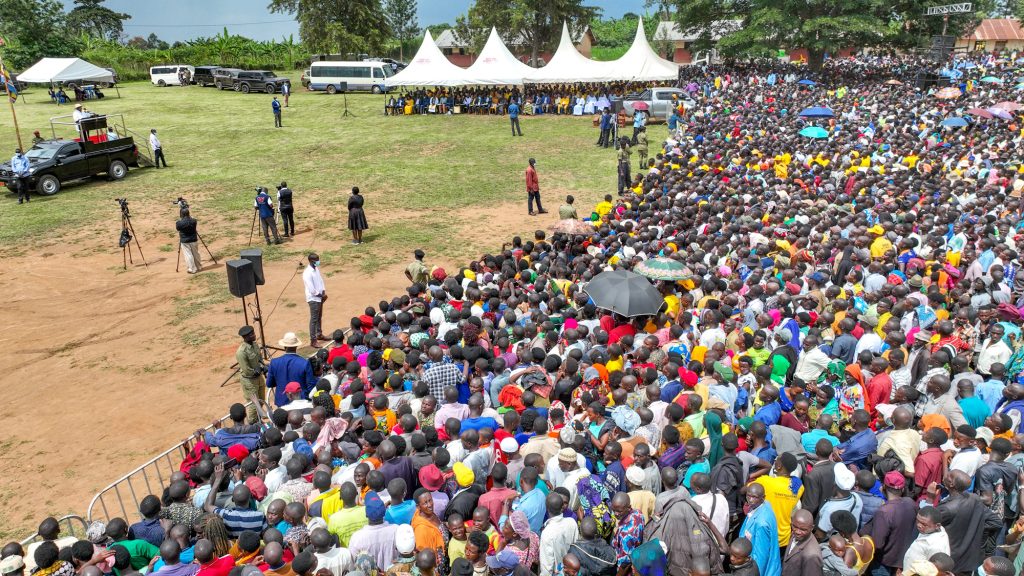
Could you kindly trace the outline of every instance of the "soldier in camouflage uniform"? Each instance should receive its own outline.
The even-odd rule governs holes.
[[[264,379],[265,367],[261,360],[259,348],[256,344],[256,339],[253,327],[249,326],[243,326],[238,333],[243,340],[236,353],[236,359],[238,364],[242,391],[245,403],[255,397],[259,402],[264,389]],[[251,424],[259,421],[255,405],[250,405],[247,409],[247,422]]]

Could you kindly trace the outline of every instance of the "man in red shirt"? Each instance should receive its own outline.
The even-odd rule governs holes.
[[[944,455],[941,446],[948,441],[948,437],[942,429],[933,427],[924,432],[923,439],[928,448],[918,454],[914,464],[914,474],[915,494],[919,500],[926,497],[925,490],[932,483],[942,483],[945,466],[944,461]]]
[[[539,181],[535,166],[536,160],[530,157],[528,161],[529,164],[526,170],[526,187],[528,195],[528,208],[530,216],[531,215],[548,213],[542,208],[539,186]],[[533,207],[534,201],[536,201],[537,211],[535,212]]]
[[[866,387],[866,392],[865,407],[868,411],[872,421],[876,420],[878,416],[877,406],[880,404],[887,404],[891,403],[890,398],[892,390],[892,380],[886,370],[888,366],[888,361],[881,357],[877,357],[872,360],[870,367],[870,371],[874,374],[867,382]]]
[[[334,359],[339,357],[343,358],[347,362],[352,362],[354,359],[351,349],[344,341],[344,332],[338,329],[333,332],[332,337],[333,344],[328,354],[327,362],[328,366],[332,364]]]
[[[235,567],[235,559],[230,555],[216,557],[213,544],[210,540],[204,539],[199,539],[194,546],[194,553],[195,561],[201,566],[195,576],[226,576]]]

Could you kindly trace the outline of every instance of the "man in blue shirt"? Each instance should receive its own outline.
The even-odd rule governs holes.
[[[751,542],[752,550],[750,556],[761,570],[762,576],[781,576],[781,570],[780,549],[778,543],[778,530],[776,518],[770,505],[765,505],[765,494],[764,487],[759,484],[750,484],[747,488],[744,508],[747,516],[741,527],[740,534]]]
[[[18,191],[18,203],[29,202],[29,185],[28,181],[30,165],[28,158],[23,155],[21,149],[17,148],[14,155],[11,160],[11,168],[14,175]]]
[[[520,109],[518,104],[513,100],[508,106],[508,110],[512,131],[512,135],[516,136],[518,131],[519,136],[523,136],[520,126],[519,117]]]
[[[297,349],[302,343],[294,333],[289,332],[277,343],[286,351],[283,355],[272,359],[268,366],[268,372],[266,382],[266,387],[275,389],[275,406],[284,406],[290,402],[285,392],[286,385],[290,382],[298,382],[302,388],[302,399],[308,399],[310,391],[315,387],[316,379],[309,361],[296,353]]]
[[[539,533],[543,527],[546,512],[544,492],[538,486],[539,478],[537,470],[531,467],[527,467],[521,472],[519,480],[521,496],[513,500],[506,500],[503,511],[501,524],[503,525],[505,517],[513,511],[522,511],[526,516],[532,530]]]
[[[275,127],[282,127],[282,114],[281,105],[277,97],[278,96],[274,96],[272,102],[272,109],[274,116]]]
[[[281,240],[277,230],[275,218],[275,211],[272,199],[265,187],[256,187],[257,194],[254,201],[254,208],[258,213],[262,229],[267,245],[271,245],[269,231],[273,231],[274,241],[275,244],[281,244]]]
[[[878,447],[877,435],[869,428],[870,417],[867,411],[858,409],[852,414],[851,421],[855,434],[837,447],[837,451],[841,457],[844,464],[852,464],[862,468],[866,467],[867,457],[871,454],[875,453]]]
[[[611,135],[613,127],[614,118],[609,108],[605,106],[600,121],[600,136],[596,146],[607,148],[611,146]]]

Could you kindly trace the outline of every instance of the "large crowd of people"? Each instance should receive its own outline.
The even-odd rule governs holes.
[[[368,308],[310,360],[294,354],[303,343],[292,333],[281,340],[287,352],[262,367],[251,327],[240,330],[244,389],[273,388],[268,423],[240,404],[231,407],[231,424],[202,437],[164,490],[141,500],[137,516],[92,524],[86,539],[64,541],[51,518],[40,526],[41,543],[3,546],[2,576],[130,575],[140,571],[169,576],[517,575],[624,576],[629,574],[799,576],[1020,574],[1024,453],[1024,279],[1018,245],[1024,220],[1022,134],[1015,108],[1015,60],[983,55],[953,72],[958,93],[945,100],[939,86],[917,87],[917,66],[903,59],[879,57],[832,61],[817,75],[794,66],[748,64],[683,68],[681,82],[694,100],[667,139],[651,136],[655,154],[619,197],[609,194],[591,212],[592,234],[535,234],[452,271],[429,266],[420,254],[408,270],[408,293]],[[654,316],[628,318],[597,308],[585,288],[602,271],[633,268],[655,257],[686,267],[676,279],[655,282],[665,303]],[[832,117],[802,118],[801,109],[828,106]],[[823,139],[800,135],[811,125],[825,130]],[[945,126],[943,121],[963,117],[967,126]]]

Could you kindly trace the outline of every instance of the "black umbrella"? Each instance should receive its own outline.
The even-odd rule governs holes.
[[[663,305],[664,301],[661,295],[648,279],[638,274],[621,269],[601,273],[584,286],[583,290],[589,295],[598,308],[609,310],[626,317],[632,317],[653,315],[657,313]]]

